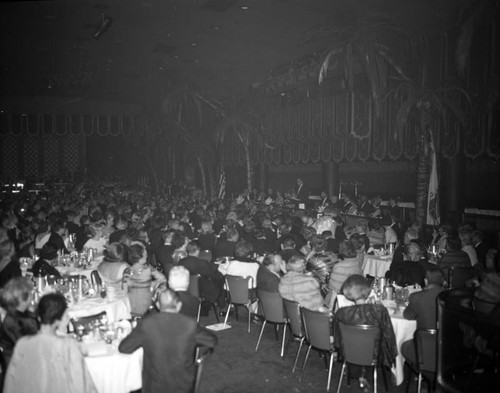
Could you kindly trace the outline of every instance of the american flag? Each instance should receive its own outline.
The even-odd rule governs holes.
[[[223,166],[221,166],[220,170],[219,183],[219,187],[218,198],[220,199],[224,199],[226,190],[225,191],[226,185],[226,179],[225,172]]]
[[[437,162],[436,155],[433,142],[431,142],[431,171],[429,181],[428,197],[427,208],[427,219],[426,221],[428,225],[433,225],[435,226],[440,224],[439,199],[438,175],[437,172]]]

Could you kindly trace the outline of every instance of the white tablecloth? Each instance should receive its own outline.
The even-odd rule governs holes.
[[[416,320],[408,320],[404,319],[400,311],[397,315],[391,315],[391,320],[393,327],[396,339],[398,354],[395,360],[395,366],[391,370],[393,374],[393,379],[396,385],[400,385],[404,380],[404,359],[401,353],[401,346],[403,342],[413,339],[413,336],[416,329]]]
[[[362,272],[364,276],[369,275],[375,277],[385,277],[385,273],[390,269],[392,259],[392,255],[380,256],[365,254],[363,260],[362,268]]]
[[[90,298],[79,302],[73,305],[69,308],[69,314],[70,318],[75,318],[97,314],[103,311],[107,311],[108,321],[110,323],[124,319],[131,319],[131,307],[128,295],[124,294],[112,299]]]
[[[416,320],[405,320],[401,311],[394,312],[395,307],[388,307],[389,312],[395,335],[398,354],[395,360],[395,366],[391,368],[395,385],[400,385],[404,380],[404,359],[401,353],[401,346],[403,342],[411,340],[416,329]],[[344,295],[338,295],[337,298],[339,308],[353,305],[354,303],[347,299],[346,299]],[[385,301],[384,305],[388,305]]]
[[[57,266],[56,268],[62,276],[69,275],[69,276],[74,275],[82,275],[86,277],[89,281],[90,284],[91,280],[91,272],[97,268],[98,263],[90,265],[87,269],[83,269],[77,268],[73,266],[72,267],[68,266]]]
[[[100,341],[99,345],[102,346],[102,354],[98,353],[94,355],[91,353],[85,358],[88,369],[93,379],[95,385],[99,393],[127,393],[131,391],[137,390],[142,387],[142,375],[143,349],[140,348],[131,354],[122,354],[118,352],[115,344],[110,345]]]

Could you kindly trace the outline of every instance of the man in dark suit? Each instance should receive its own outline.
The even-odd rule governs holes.
[[[264,290],[270,292],[279,292],[279,288],[281,268],[283,261],[279,254],[268,254],[264,259],[257,272],[257,284],[256,286],[257,290]]]
[[[303,179],[301,178],[297,178],[296,199],[300,201],[301,203],[305,203],[307,204],[309,200],[309,190],[304,183]]]
[[[483,232],[479,230],[475,230],[473,233],[473,239],[472,237],[473,242],[476,252],[479,265],[484,268],[486,265],[486,256],[488,251],[488,247],[487,245],[483,240]]]
[[[288,236],[284,236],[281,240],[281,250],[279,253],[285,263],[286,264],[293,255],[303,255],[298,251],[296,249],[296,245],[295,241],[292,236],[286,235]]]
[[[437,325],[437,296],[444,290],[445,276],[441,269],[435,267],[426,271],[425,276],[425,281],[426,287],[421,291],[412,293],[409,298],[409,303],[403,313],[404,319],[417,320],[417,329],[436,329]],[[401,352],[406,360],[411,364],[416,364],[416,360],[415,347],[412,339],[403,343],[401,348]]]
[[[472,267],[470,259],[467,253],[461,250],[461,243],[459,239],[455,236],[448,236],[446,243],[446,253],[438,260],[437,265],[444,273],[447,278],[449,271],[452,267]]]
[[[239,235],[238,231],[234,228],[227,230],[225,238],[220,237],[217,242],[214,249],[214,254],[215,258],[224,257],[224,256],[233,257],[234,253],[235,246],[239,239]]]
[[[66,247],[64,241],[63,237],[66,233],[66,229],[64,225],[61,221],[56,221],[51,225],[51,229],[52,233],[47,242],[55,247],[57,251],[61,251],[66,254],[70,253],[69,252]]]
[[[174,230],[166,230],[162,235],[163,240],[164,244],[157,249],[156,254],[157,264],[161,265],[163,269],[164,274],[167,275],[172,267],[173,263],[172,255],[175,248],[171,243],[174,234]]]
[[[179,261],[179,265],[184,267],[189,271],[190,275],[201,275],[199,284],[202,297],[212,303],[219,301],[219,307],[223,301],[223,296],[221,295],[223,292],[223,275],[218,270],[216,265],[203,259],[199,258],[200,250],[200,245],[198,241],[192,241],[185,247],[189,257],[184,258]]]
[[[119,344],[119,351],[123,353],[131,353],[142,346],[144,351],[142,378],[143,384],[142,393],[161,393],[166,392],[187,393],[192,391],[195,375],[194,353],[197,346],[212,348],[217,344],[217,337],[209,331],[197,325],[196,321],[192,318],[179,314],[182,304],[178,296],[174,291],[167,289],[158,295],[158,307],[160,312],[151,314],[145,317],[131,333]]]
[[[168,277],[168,287],[177,293],[182,303],[182,306],[179,312],[182,314],[192,317],[197,318],[200,300],[191,294],[188,290],[190,282],[190,275],[188,270],[181,266],[175,266],[170,269]]]

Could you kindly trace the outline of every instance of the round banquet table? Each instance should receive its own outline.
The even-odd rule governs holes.
[[[416,320],[405,320],[402,314],[402,310],[397,310],[394,302],[384,301],[383,303],[387,308],[389,312],[391,321],[395,335],[398,354],[395,360],[395,364],[391,369],[393,380],[396,385],[400,385],[404,380],[404,359],[401,353],[401,347],[403,342],[413,339],[413,336],[416,329]],[[349,300],[343,295],[338,294],[337,297],[337,303],[339,308],[354,305],[354,303]]]
[[[142,386],[142,374],[143,350],[141,347],[131,354],[122,354],[117,351],[117,342],[109,345],[101,341],[96,343],[86,344],[82,344],[86,347],[88,354],[85,359],[89,372],[99,393],[126,393],[140,389]]]
[[[71,306],[68,311],[70,318],[75,318],[93,315],[101,312],[106,311],[108,319],[110,323],[124,319],[131,319],[131,307],[129,299],[125,293],[117,294],[116,297],[104,299],[100,298],[87,298]]]
[[[385,277],[385,273],[389,270],[392,260],[392,255],[383,255],[381,256],[365,254],[363,260],[362,268],[362,272],[364,276],[369,275],[373,277]]]

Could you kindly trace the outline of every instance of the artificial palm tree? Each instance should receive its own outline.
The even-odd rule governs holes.
[[[417,81],[409,78],[395,78],[397,84],[389,90],[385,97],[395,99],[399,106],[396,116],[394,134],[403,132],[404,127],[411,124],[413,129],[417,132],[418,152],[416,188],[416,221],[420,224],[424,224],[427,212],[427,201],[429,182],[430,155],[440,130],[436,126],[449,124],[447,116],[451,115],[461,126],[465,125],[466,112],[463,105],[471,100],[464,89],[457,85],[430,87],[428,75],[428,61],[423,57],[421,68],[420,77]]]
[[[347,91],[352,94],[354,92],[357,75],[363,74],[367,77],[372,98],[375,105],[376,115],[380,115],[383,95],[387,88],[388,74],[392,71],[402,78],[406,78],[405,72],[393,54],[391,48],[394,47],[396,41],[406,36],[405,32],[394,24],[388,15],[374,10],[359,9],[350,14],[349,23],[343,25],[338,23],[310,32],[308,37],[302,43],[323,40],[330,45],[324,56],[319,71],[319,84],[323,83],[329,71],[341,70],[346,82]]]

